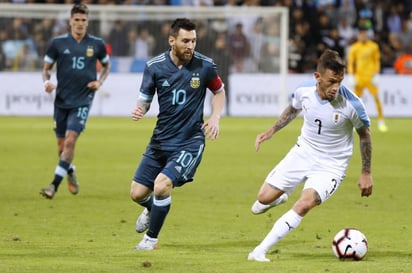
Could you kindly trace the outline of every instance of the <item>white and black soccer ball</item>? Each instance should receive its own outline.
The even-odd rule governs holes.
[[[365,236],[362,232],[357,229],[353,228],[345,228],[338,232],[335,236],[333,240],[332,248],[334,253],[336,257],[342,260],[356,260],[354,261],[362,260],[365,256],[368,250],[368,244],[367,240]]]

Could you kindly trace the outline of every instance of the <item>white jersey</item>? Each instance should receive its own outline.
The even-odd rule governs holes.
[[[292,106],[296,109],[302,109],[304,121],[297,144],[318,160],[321,165],[325,164],[331,171],[334,170],[341,172],[346,170],[353,150],[353,128],[370,127],[370,120],[367,114],[363,103],[358,97],[344,86],[340,85],[336,100],[331,101],[323,100],[319,97],[316,86],[316,81],[314,80],[300,85],[295,91],[292,96]]]

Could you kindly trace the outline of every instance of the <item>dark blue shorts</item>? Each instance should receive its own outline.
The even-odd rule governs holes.
[[[60,138],[65,136],[67,130],[71,130],[76,132],[79,134],[84,130],[87,120],[89,114],[90,106],[85,106],[74,108],[67,109],[61,108],[54,106],[54,124],[55,128],[54,128],[56,136]]]
[[[159,173],[162,173],[171,179],[174,187],[182,186],[184,184],[192,181],[197,168],[201,161],[204,149],[204,140],[200,139],[196,142],[189,145],[179,147],[177,151],[163,151],[152,149],[149,145],[144,154],[132,180],[143,185],[153,190],[155,179]]]

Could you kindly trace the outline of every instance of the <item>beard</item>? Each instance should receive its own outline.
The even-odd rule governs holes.
[[[176,50],[176,58],[177,56],[179,60],[183,62],[187,62],[191,60],[193,56],[193,51],[182,51],[184,52]]]

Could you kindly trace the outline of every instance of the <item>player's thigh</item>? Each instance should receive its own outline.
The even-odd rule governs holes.
[[[167,158],[164,152],[154,150],[148,147],[143,155],[141,160],[135,172],[133,179],[135,182],[143,185],[152,191],[153,191],[154,187],[154,182],[156,178],[165,166],[167,161],[166,160]]]
[[[312,167],[314,163],[310,156],[303,149],[303,148],[296,145],[289,152],[272,170],[266,177],[265,182],[278,189],[289,194],[291,192],[300,184],[306,179],[306,175],[310,172]]]
[[[85,105],[87,106],[83,106],[71,109],[70,110],[67,120],[67,130],[75,131],[76,133],[80,135],[80,134],[85,128],[87,120],[89,115],[90,107],[89,105]]]
[[[64,138],[66,133],[67,127],[67,121],[70,110],[61,108],[55,106],[54,109],[53,117],[54,121],[54,130],[57,138],[65,139]]]
[[[181,186],[186,183],[193,181],[194,176],[199,165],[201,161],[204,150],[204,140],[200,140],[191,143],[187,145],[181,147],[175,151],[170,153],[168,157],[166,166],[162,171],[163,174],[170,178],[172,182],[174,187]]]
[[[304,186],[304,190],[307,189],[314,189],[318,194],[320,198],[322,203],[330,198],[336,191],[339,187],[344,178],[343,174],[339,175],[334,173],[326,172],[315,172],[317,173],[310,174],[307,179]]]

